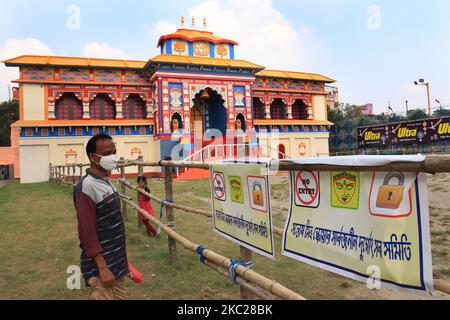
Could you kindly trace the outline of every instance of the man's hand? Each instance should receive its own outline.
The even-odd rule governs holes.
[[[113,274],[108,267],[103,267],[105,268],[100,268],[99,271],[100,279],[104,286],[108,288],[110,288],[114,286],[115,282],[115,278]]]
[[[100,279],[102,283],[105,287],[110,288],[115,285],[115,278],[114,276],[108,267],[104,258],[100,253],[99,255],[98,255],[94,258],[96,262],[99,269],[99,273]]]

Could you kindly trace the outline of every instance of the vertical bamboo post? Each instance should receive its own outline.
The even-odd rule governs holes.
[[[72,168],[72,183],[75,185],[76,184],[76,172],[75,165],[73,165]],[[74,189],[75,187],[74,185]]]
[[[252,255],[252,251],[242,246],[240,246],[240,255],[243,262],[248,263],[246,262],[251,262],[253,257]],[[240,295],[242,300],[256,300],[256,296],[250,291],[249,291],[242,286],[240,286]]]
[[[53,183],[53,170],[52,163],[50,163],[49,166],[50,182]]]
[[[173,184],[172,167],[168,166],[165,169],[165,193],[166,201],[173,202]],[[169,258],[169,263],[173,264],[177,261],[177,256],[176,241],[168,236]],[[168,227],[174,229],[175,219],[173,208],[166,206],[166,212]]]
[[[79,177],[79,181],[80,181],[83,175],[83,165],[81,164],[79,164],[79,171],[80,169]]]
[[[138,215],[137,220],[137,229],[139,229],[143,228],[143,224],[140,219],[140,215]],[[143,166],[140,164],[138,164],[138,176],[142,175],[143,173]],[[141,163],[143,162],[143,156],[139,156],[138,158],[138,162]],[[137,201],[139,204],[139,198],[140,194],[141,193],[137,192]]]
[[[124,202],[122,202],[122,214],[125,219],[127,216],[127,204]],[[121,179],[125,179],[125,168],[126,167],[122,166],[120,168],[120,177]],[[127,189],[123,183],[121,183],[121,193],[126,196]],[[120,161],[123,166],[125,158],[123,157],[121,157],[120,160]]]
[[[61,185],[61,181],[58,179],[62,178],[60,177],[61,167],[59,166],[56,167],[57,183],[59,185]]]

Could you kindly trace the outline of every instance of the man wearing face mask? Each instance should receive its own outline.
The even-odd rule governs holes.
[[[81,178],[74,191],[74,203],[76,208],[81,252],[81,270],[87,287],[91,287],[90,298],[94,300],[123,300],[127,298],[127,293],[125,285],[125,277],[129,272],[126,252],[125,231],[120,205],[120,199],[119,195],[109,179],[110,172],[117,167],[116,148],[111,136],[102,133],[91,138],[86,147],[86,152],[91,164],[85,176]]]

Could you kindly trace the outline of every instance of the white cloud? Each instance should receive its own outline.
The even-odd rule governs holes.
[[[118,48],[114,48],[112,47],[108,44],[104,42],[102,43],[93,42],[86,45],[83,49],[83,55],[86,57],[96,58],[117,59],[127,59],[127,57],[123,50]]]
[[[237,41],[239,45],[236,49],[236,58],[249,60],[255,63],[260,64],[268,68],[276,68],[292,70],[296,70],[307,67],[306,42],[311,37],[311,30],[306,27],[296,30],[292,24],[285,18],[281,12],[275,9],[271,0],[231,0],[227,2],[216,0],[208,0],[195,7],[189,9],[189,15],[195,17],[197,28],[203,24],[203,17],[207,18],[207,31],[213,31],[215,35]],[[176,30],[176,25],[163,20],[157,23],[152,32],[158,36],[172,32]],[[190,25],[191,17],[186,17],[186,24]]]
[[[0,49],[0,59],[1,61],[9,59],[17,56],[24,55],[52,55],[52,52],[45,44],[38,40],[33,38],[28,38],[26,39],[13,39],[7,40],[4,44]],[[2,63],[0,63],[0,101],[6,100],[9,98],[8,91],[8,84],[11,84],[11,81],[16,80],[19,76],[19,72],[18,68],[7,67]]]

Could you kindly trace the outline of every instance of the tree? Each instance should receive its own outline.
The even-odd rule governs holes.
[[[428,115],[424,110],[420,109],[412,109],[414,110],[409,110],[407,114],[407,120],[419,120],[428,118]]]
[[[450,116],[450,110],[444,109],[438,109],[433,112],[433,116],[438,117],[443,117]]]
[[[10,135],[10,125],[19,119],[19,105],[17,101],[9,101],[0,103],[0,147],[11,146]]]
[[[328,120],[331,122],[336,123],[343,120],[344,118],[344,116],[341,109],[337,106],[331,107],[329,106],[327,107],[328,111]]]

